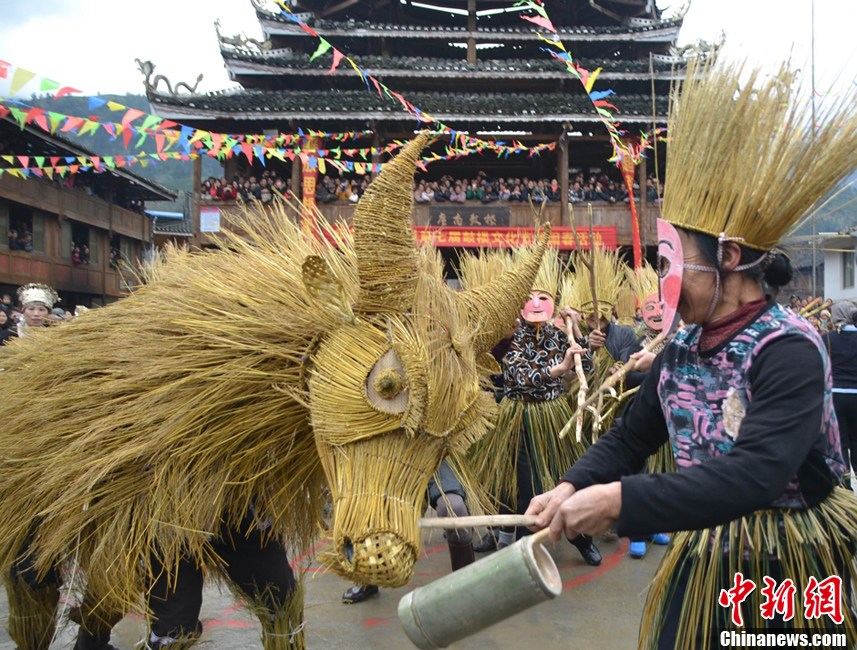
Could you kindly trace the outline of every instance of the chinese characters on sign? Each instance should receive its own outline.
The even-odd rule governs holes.
[[[501,248],[525,246],[532,243],[536,235],[535,228],[498,228],[485,227],[477,228],[453,226],[449,227],[425,226],[416,226],[415,231],[417,241],[421,243],[430,243],[438,247],[489,248]],[[575,240],[571,227],[556,227],[551,230],[550,245],[561,250],[574,250]],[[593,232],[594,244],[610,249],[615,249],[619,243],[616,227],[594,227]],[[588,230],[581,230],[578,235],[581,247],[587,250],[590,246],[590,236]]]
[[[816,577],[811,576],[803,592],[804,618],[810,620],[828,616],[833,623],[842,624],[843,620],[841,597],[842,593],[842,579],[838,576],[830,576],[819,581]],[[759,590],[764,600],[759,608],[763,619],[772,620],[779,615],[783,621],[793,620],[795,613],[795,599],[797,587],[792,579],[785,579],[779,584],[768,576],[763,576],[764,586]],[[755,582],[746,578],[739,572],[734,575],[733,587],[720,590],[718,602],[721,607],[730,608],[731,622],[736,626],[744,626],[741,605],[756,588]]]
[[[429,227],[469,227],[473,228],[486,227],[509,227],[511,209],[507,206],[477,206],[473,207],[457,206],[429,206]]]

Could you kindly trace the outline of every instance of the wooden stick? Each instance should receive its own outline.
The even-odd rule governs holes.
[[[588,384],[582,364],[582,359],[580,353],[575,353],[574,356],[575,371],[579,382],[579,387],[577,396],[578,410],[576,414],[576,440],[579,444],[582,440],[582,429],[584,417],[584,412],[581,406],[585,401],[588,390]],[[576,342],[574,335],[574,331],[572,322],[570,318],[566,318],[565,321],[568,337],[570,342]],[[559,436],[563,437],[564,428]]]
[[[483,515],[479,516],[421,518],[418,525],[423,528],[457,529],[475,527],[498,526],[532,526],[536,520],[536,515]]]
[[[627,373],[634,365],[635,361],[630,359],[620,369],[608,377],[600,386],[598,391],[599,395],[622,380]],[[649,352],[660,344],[667,336],[669,332],[663,331],[659,335],[642,348],[641,352]],[[584,406],[588,406],[598,399],[598,393],[589,397]]]

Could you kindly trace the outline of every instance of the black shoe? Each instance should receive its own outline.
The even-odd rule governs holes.
[[[110,631],[103,635],[95,635],[79,627],[79,630],[73,650],[119,650],[109,642],[110,636]]]
[[[379,593],[379,588],[374,585],[355,585],[344,591],[342,598],[342,602],[346,604],[354,604],[362,602]]]
[[[578,549],[584,561],[591,566],[599,566],[602,561],[602,557],[599,551],[595,545],[591,537],[584,535],[579,535],[574,539],[568,541]]]
[[[494,533],[489,530],[478,542],[473,545],[474,552],[479,553],[489,553],[498,550],[498,540]]]

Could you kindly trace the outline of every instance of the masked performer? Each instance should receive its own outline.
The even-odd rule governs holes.
[[[573,370],[573,351],[584,352],[582,348],[570,345],[566,334],[553,324],[559,277],[559,262],[555,249],[546,253],[529,298],[520,310],[521,323],[514,332],[509,350],[503,358],[504,393],[496,426],[476,448],[473,457],[474,469],[489,494],[502,498],[500,511],[523,513],[532,495],[555,482],[564,462],[571,462],[583,452],[583,446],[572,437],[560,438],[557,433],[573,415],[565,394],[563,377]],[[575,535],[568,539],[577,547],[585,561],[591,565],[600,565],[601,555],[589,536]],[[523,529],[505,529],[499,535],[499,548],[511,544],[516,537],[527,532]]]
[[[820,337],[809,324],[765,296],[762,281],[775,288],[790,280],[789,260],[772,249],[813,203],[853,168],[857,139],[856,88],[831,103],[812,134],[808,105],[788,68],[769,80],[738,65],[720,64],[715,68],[690,64],[681,93],[671,107],[664,220],[659,229],[659,269],[666,327],[679,312],[686,325],[665,347],[619,425],[599,440],[552,491],[534,498],[529,509],[556,536],[581,531],[593,534],[615,524],[620,534],[640,535],[678,530],[652,583],[640,626],[640,648],[720,648],[721,632],[746,627],[847,633],[849,646],[857,643],[851,586],[857,573],[853,557],[857,533],[857,496],[837,486],[844,469],[832,399],[830,362]],[[641,465],[669,438],[679,471],[666,474],[636,474]],[[804,594],[804,610],[789,588]],[[789,616],[788,598],[796,611]]]

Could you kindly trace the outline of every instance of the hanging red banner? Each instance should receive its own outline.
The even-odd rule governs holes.
[[[429,243],[439,247],[482,248],[510,248],[526,246],[534,242],[536,232],[534,228],[442,227],[415,226],[416,240],[421,243]],[[575,241],[573,231],[571,227],[554,227],[551,231],[550,245],[560,250],[575,250]],[[616,227],[608,226],[593,227],[593,238],[596,246],[612,249],[618,248],[618,235]],[[589,230],[578,230],[578,236],[582,248],[587,249],[591,246]]]

